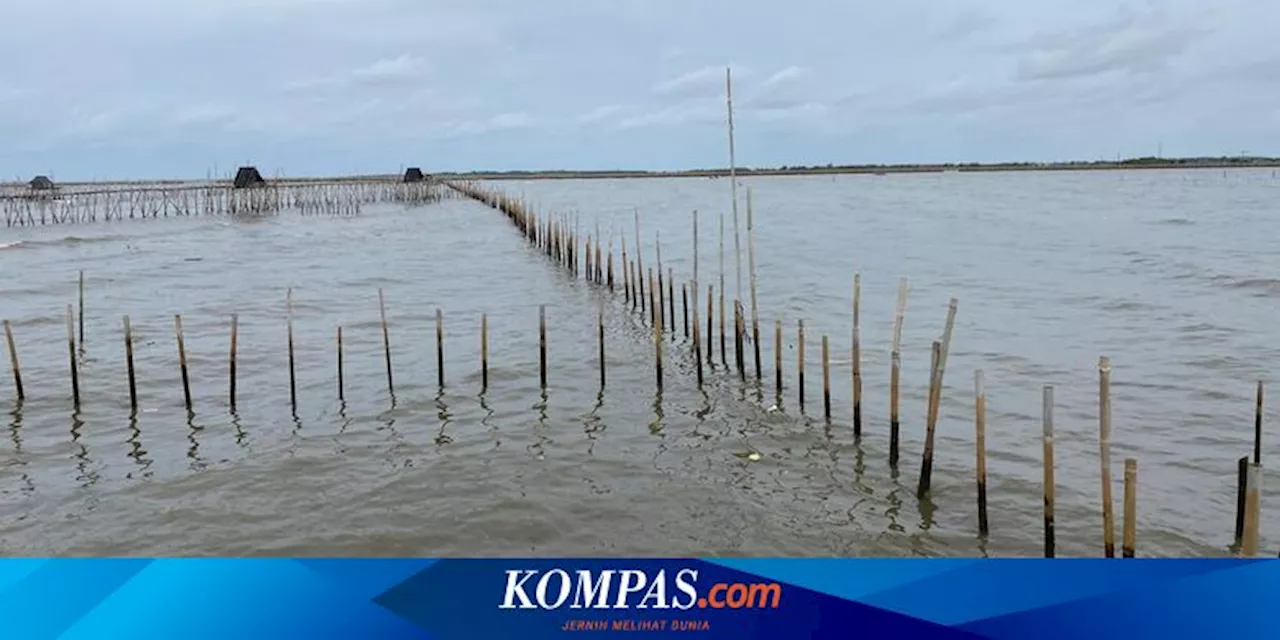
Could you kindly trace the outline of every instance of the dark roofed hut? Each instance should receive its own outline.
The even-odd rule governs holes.
[[[38,175],[29,182],[29,189],[41,191],[50,191],[54,189],[54,184],[48,176],[42,175]]]
[[[403,177],[403,182],[406,183],[422,182],[425,178],[423,173],[419,167],[411,167],[407,168]]]
[[[248,166],[239,168],[234,179],[233,187],[237,189],[244,188],[261,186],[265,184],[265,181],[256,167]]]

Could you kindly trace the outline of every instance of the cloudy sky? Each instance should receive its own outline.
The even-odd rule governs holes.
[[[724,67],[733,67],[740,165],[1079,159],[1155,154],[1161,144],[1166,155],[1280,153],[1280,4],[1273,0],[897,0],[893,2],[834,1],[588,0],[0,0],[0,177],[50,173],[59,179],[194,176],[250,161],[267,172],[303,175],[394,171],[409,163],[431,170],[569,168],[676,168],[725,165],[724,98]]]

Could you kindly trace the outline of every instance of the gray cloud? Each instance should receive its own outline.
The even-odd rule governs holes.
[[[99,175],[105,165],[129,174],[192,173],[263,153],[263,164],[290,168],[380,161],[430,150],[440,169],[503,166],[705,166],[723,161],[724,68],[731,64],[742,161],[754,164],[987,158],[1011,154],[1037,158],[1113,155],[1117,146],[1147,149],[1157,140],[1186,152],[1215,153],[1247,147],[1280,155],[1280,46],[1272,32],[1280,7],[1269,0],[1155,1],[975,0],[956,7],[923,0],[851,5],[818,0],[793,0],[781,21],[776,6],[760,2],[681,3],[674,0],[566,1],[538,6],[514,0],[238,0],[197,4],[165,0],[53,0],[43,3],[9,3],[0,30],[0,58],[38,60],[40,64],[10,65],[0,82],[0,174],[28,173],[31,162],[64,175]]]

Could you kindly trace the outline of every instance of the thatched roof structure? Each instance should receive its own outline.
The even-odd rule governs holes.
[[[54,184],[48,176],[42,175],[38,175],[29,182],[29,187],[34,190],[50,190],[54,189]]]
[[[419,167],[410,167],[407,168],[403,177],[403,183],[422,182],[425,178],[423,173]]]
[[[250,166],[239,167],[232,186],[237,189],[264,185],[265,181],[256,167]]]

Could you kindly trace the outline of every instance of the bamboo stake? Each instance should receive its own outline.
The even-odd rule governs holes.
[[[852,363],[853,428],[855,438],[860,438],[862,430],[862,387],[860,337],[860,301],[861,279],[860,273],[855,273],[853,297],[853,329],[851,355]]]
[[[627,256],[625,233],[621,234],[621,268],[623,276],[624,296],[624,304],[634,304],[632,288],[632,280],[630,276],[631,270],[629,267],[629,262]]]
[[[732,201],[732,206],[735,258],[735,304],[741,300],[741,260],[738,203],[738,190],[736,170],[736,161],[734,157],[734,134],[731,77],[730,69],[726,67],[726,104],[728,115],[728,128]]]
[[[728,366],[726,351],[726,316],[725,293],[724,254],[724,215],[722,211],[719,216],[719,248],[720,270],[719,297],[720,352],[721,356],[721,361],[724,366]]]
[[[681,291],[682,295],[682,306],[683,332],[686,339],[690,336],[689,327],[688,289],[688,284],[682,283]]]
[[[1045,386],[1043,390],[1043,468],[1044,474],[1043,487],[1044,509],[1044,553],[1046,558],[1055,557],[1054,518],[1055,485],[1054,480],[1054,448],[1053,425],[1053,386]]]
[[[654,333],[656,378],[657,388],[659,392],[663,389],[663,359],[662,346],[663,316],[659,314],[653,327]],[[652,269],[649,273],[650,280],[649,282],[651,293],[654,283]]]
[[[547,353],[545,305],[539,305],[539,357],[540,385],[541,389],[545,391],[547,387]]]
[[[644,313],[645,295],[643,276],[644,272],[643,261],[643,255],[640,244],[641,238],[638,208],[634,211],[635,233],[636,272],[633,276],[633,286],[636,281],[634,276],[639,274],[639,294],[641,302],[641,312]]]
[[[989,532],[987,502],[986,448],[985,439],[985,393],[983,375],[983,370],[975,370],[975,416],[977,469],[977,499],[979,532],[981,536],[987,536]]]
[[[295,366],[295,357],[293,331],[292,316],[292,301],[291,288],[288,288],[286,298],[287,318],[288,357],[289,367],[289,376],[291,407],[296,414],[297,404]]]
[[[891,353],[890,417],[890,444],[889,461],[891,467],[896,467],[899,457],[899,437],[900,431],[899,410],[900,378],[900,353],[901,337],[904,320],[908,288],[908,282],[906,278],[901,278],[899,287],[898,298],[894,319],[893,343]]]
[[[603,313],[604,307],[602,301],[598,310],[598,340],[599,358],[600,380],[601,389],[604,389],[606,385],[606,363],[605,340],[605,333],[603,317]]]
[[[442,310],[437,307],[435,317],[436,341],[436,348],[438,380],[438,387],[443,388],[445,384],[444,355],[443,340],[443,325]]]
[[[830,370],[829,357],[829,347],[828,336],[822,335],[822,360],[823,382],[823,395],[824,415],[825,419],[830,420],[831,416]]]
[[[24,400],[25,396],[20,369],[20,363],[14,340],[10,320],[4,320],[3,323],[10,359],[11,368],[17,399],[20,402]]]
[[[745,336],[745,316],[744,311],[739,301],[734,301],[735,348],[735,358],[740,378],[745,382],[746,378],[745,364],[744,345],[743,341]]]
[[[699,284],[699,218],[698,209],[693,210],[692,225],[693,223],[693,269],[692,292],[695,299],[695,307],[696,305],[696,299],[700,291]],[[695,318],[697,316],[695,308]]]
[[[85,282],[84,271],[80,269],[79,273],[78,296],[78,311],[79,333],[80,348],[83,350],[85,341],[84,317]]]
[[[1241,544],[1244,536],[1246,523],[1246,503],[1248,476],[1250,460],[1248,455],[1237,460],[1237,496],[1235,530],[1235,544]]]
[[[667,283],[667,290],[668,302],[667,306],[668,312],[668,321],[667,325],[674,335],[676,325],[675,316],[674,291],[674,277],[672,268],[668,266],[666,285]]]
[[[657,297],[656,315],[661,319],[665,319],[666,309],[664,278],[661,257],[661,250],[660,235],[655,232],[655,240],[657,267],[657,276],[656,299]],[[652,277],[649,283],[651,289],[654,289]]]
[[[127,375],[130,397],[131,416],[136,414],[138,409],[137,398],[137,391],[134,364],[133,343],[133,339],[129,315],[124,315],[123,320],[125,347],[126,355]]]
[[[940,341],[934,341],[931,346],[931,359],[929,399],[927,413],[926,435],[922,458],[922,463],[917,492],[917,497],[923,499],[927,496],[931,485],[931,477],[934,449],[936,422],[933,409],[938,392],[935,385],[940,378],[940,369],[942,365],[942,349]]]
[[[481,319],[481,354],[482,376],[482,392],[487,391],[488,385],[488,330],[487,313],[483,313]]]
[[[756,380],[760,380],[762,376],[761,351],[759,340],[759,325],[757,295],[757,276],[755,260],[755,251],[752,189],[747,187],[747,223],[750,288],[751,318],[751,340],[753,347]]]
[[[236,407],[237,365],[238,320],[238,314],[232,314],[231,319],[231,327],[229,357],[229,409],[234,414]]]
[[[1257,555],[1260,539],[1260,512],[1262,483],[1261,464],[1251,463],[1248,469],[1246,484],[1245,528],[1241,549],[1243,557],[1253,557]]]
[[[175,314],[174,318],[175,324],[175,332],[177,341],[185,404],[188,414],[193,413],[193,404],[190,390],[188,370],[185,347],[182,319],[180,314]]]
[[[707,290],[707,302],[706,341],[707,345],[706,352],[707,365],[714,370],[714,334],[713,329],[714,307],[714,285],[708,285]]]
[[[798,402],[802,412],[805,402],[805,345],[804,322],[803,318],[797,321],[797,328],[798,342],[797,346],[798,396]]]
[[[701,354],[701,333],[698,312],[696,303],[693,310],[693,352],[696,369],[698,389],[702,389],[704,376],[702,359]]]
[[[1260,379],[1257,384],[1256,391],[1255,422],[1254,453],[1254,463],[1261,465],[1261,449],[1264,397],[1263,399],[1264,392],[1263,383]]]
[[[389,393],[394,395],[393,373],[390,342],[389,337],[389,331],[385,307],[385,301],[382,288],[378,288],[378,293],[379,305],[384,346],[384,354],[386,369]]]
[[[1124,461],[1124,512],[1122,557],[1127,558],[1135,558],[1136,531],[1136,499],[1137,477],[1137,459],[1129,458]]]
[[[651,326],[657,326],[662,317],[662,315],[655,300],[655,294],[658,294],[656,299],[661,300],[661,296],[659,292],[655,292],[655,283],[653,267],[648,268],[648,280],[649,312]]]
[[[72,305],[68,304],[66,310],[69,358],[72,386],[74,406],[78,410],[80,406],[80,400],[78,370],[75,353],[75,337],[73,321],[73,312]]]
[[[779,318],[775,323],[775,368],[776,394],[780,404],[783,392],[783,357],[782,322]]]
[[[1099,436],[1101,468],[1104,554],[1106,558],[1114,558],[1115,552],[1110,447],[1111,417],[1110,384],[1111,363],[1108,357],[1101,357],[1099,361]]]
[[[337,367],[338,389],[338,397],[341,402],[345,402],[343,356],[343,350],[342,327],[340,324],[337,328]]]

